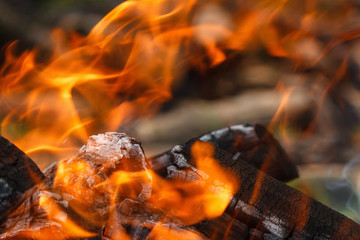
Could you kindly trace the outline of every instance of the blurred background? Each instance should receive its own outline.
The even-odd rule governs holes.
[[[184,55],[188,54],[193,57],[189,64],[183,64],[179,75],[170,85],[171,98],[162,99],[156,107],[157,112],[140,118],[136,113],[131,120],[117,126],[116,130],[125,132],[141,141],[148,156],[163,152],[174,146],[212,130],[239,123],[261,123],[268,127],[299,167],[301,177],[290,184],[360,223],[360,134],[359,121],[360,99],[360,1],[355,0],[279,1],[224,1],[197,1],[188,14],[190,26],[213,24],[232,31],[231,36],[237,36],[236,41],[228,41],[225,33],[213,29],[196,31],[192,37],[196,43],[188,51],[184,46],[179,52]],[[104,0],[100,2],[93,0],[62,1],[57,0],[0,0],[0,44],[2,48],[0,60],[3,77],[9,73],[6,57],[10,42],[18,41],[11,54],[18,57],[26,50],[37,48],[36,62],[43,65],[50,59],[54,48],[54,37],[70,38],[81,41],[102,18],[122,1]],[[3,136],[15,141],[32,130],[26,123],[12,122],[9,113],[13,105],[6,103],[0,111]],[[44,150],[40,151],[29,151],[29,155],[43,168],[59,158],[53,151]],[[88,129],[88,135],[110,130],[100,122]],[[75,108],[82,109],[83,99],[76,100],[77,92],[72,91]],[[172,29],[179,24],[169,21],[162,28]],[[115,99],[134,98],[119,91]],[[215,56],[210,55],[212,43],[222,51],[214,50]],[[101,115],[101,111],[92,111],[90,115],[94,118]],[[204,40],[208,35],[215,41],[211,42]],[[54,120],[48,115],[50,119],[50,126]],[[61,28],[61,33],[53,30]],[[2,95],[7,94],[2,87]],[[80,147],[83,141],[78,140]]]

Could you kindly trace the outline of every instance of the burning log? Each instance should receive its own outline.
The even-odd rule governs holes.
[[[177,177],[186,175],[178,173],[183,171],[194,164],[193,148],[194,144],[200,144],[205,149],[210,149],[214,148],[213,157],[219,160],[222,166],[235,173],[240,180],[241,184],[239,191],[235,194],[226,210],[226,214],[228,214],[252,227],[280,238],[299,239],[357,239],[360,234],[360,226],[351,220],[300,192],[275,179],[263,172],[258,170],[241,159],[234,159],[233,155],[226,152],[219,148],[215,148],[211,144],[194,139],[183,145],[176,146],[169,154],[175,159],[172,166],[168,167],[170,173],[168,177],[173,178],[172,172],[174,168],[178,170]],[[207,155],[213,151],[209,150],[201,153]],[[220,223],[228,216],[220,216]]]
[[[44,179],[44,176],[37,166],[27,155],[6,139],[0,136],[0,224],[5,219],[12,210],[23,200],[25,192],[34,186],[35,184]]]
[[[113,192],[117,192],[116,197],[116,202],[120,202],[128,197],[133,197],[142,201],[148,198],[151,192],[151,177],[147,173],[147,168],[144,154],[139,143],[124,134],[116,133],[108,133],[90,137],[87,145],[81,148],[78,155],[52,166],[45,170],[46,178],[45,182],[34,187],[25,200],[11,215],[0,228],[0,239],[39,239],[46,239],[51,236],[51,239],[61,239],[97,236],[109,217],[113,199]],[[112,181],[117,181],[115,172],[120,173],[122,171],[130,173],[142,171],[142,177],[134,177],[131,186],[123,184],[121,189],[116,189]]]
[[[240,158],[260,170],[281,181],[289,181],[299,176],[295,164],[291,161],[286,153],[275,138],[262,126],[258,124],[250,125],[252,124],[240,125],[241,124],[213,131],[198,138],[199,140],[212,143],[215,146],[233,155],[234,159]],[[172,161],[170,151],[149,159],[152,169],[161,173]]]
[[[120,133],[108,133],[90,137],[87,145],[82,147],[78,155],[58,163],[45,171],[46,181],[35,186],[26,193],[27,198],[6,220],[0,227],[0,239],[80,239],[88,238],[107,239],[259,239],[356,239],[360,233],[360,226],[343,216],[248,164],[244,159],[250,162],[251,156],[262,156],[252,148],[259,145],[257,137],[267,132],[257,125],[249,125],[211,133],[190,141],[183,145],[175,146],[171,151],[147,161],[140,144],[134,139]],[[226,144],[222,146],[222,139],[242,141],[233,152]],[[281,151],[269,151],[271,156],[281,156]],[[241,151],[254,153],[254,155],[236,154]]]

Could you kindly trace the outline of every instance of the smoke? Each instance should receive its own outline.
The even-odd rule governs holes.
[[[349,161],[343,168],[340,176],[336,177],[334,173],[331,169],[328,172],[328,177],[331,178],[325,181],[324,182],[325,187],[328,191],[329,197],[334,202],[334,207],[339,207],[339,211],[340,211],[348,215],[354,220],[359,223],[360,221],[360,164],[360,156],[356,156]]]

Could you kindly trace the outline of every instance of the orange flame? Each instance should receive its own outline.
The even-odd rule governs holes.
[[[120,223],[127,221],[120,214],[117,209],[124,199],[131,199],[142,202],[137,191],[140,182],[146,182],[150,174],[153,181],[146,183],[151,184],[151,194],[141,206],[146,207],[147,211],[162,212],[168,216],[163,219],[179,219],[176,221],[186,225],[194,224],[203,220],[218,217],[224,212],[232,197],[238,188],[238,180],[229,170],[223,169],[214,157],[214,148],[212,144],[199,141],[194,144],[191,150],[197,169],[191,168],[182,170],[187,177],[169,180],[163,179],[150,170],[131,172],[120,170],[111,173],[105,170],[106,166],[98,167],[90,161],[81,159],[81,155],[59,163],[53,184],[52,191],[61,195],[69,207],[87,221],[95,226],[107,226],[106,233],[115,239],[122,238],[127,239],[127,235]],[[40,205],[46,212],[50,222],[57,222],[61,220],[64,232],[70,231],[73,236],[83,236],[91,234],[80,227],[67,216],[50,196],[43,194],[40,199]],[[168,235],[178,239],[180,235],[188,239],[199,239],[200,235],[192,230],[166,228],[166,220],[163,226],[161,222],[152,228],[150,236],[161,239]]]
[[[197,169],[204,172],[208,175],[208,179],[205,179],[205,182],[211,186],[206,192],[204,197],[205,207],[205,214],[207,218],[214,218],[221,215],[224,212],[232,197],[236,192],[238,188],[238,179],[229,171],[221,167],[217,160],[213,158],[214,154],[214,146],[208,142],[196,141],[192,147],[191,151],[193,156],[195,160]],[[215,189],[212,188],[216,185]]]
[[[64,196],[64,200],[68,201],[70,207],[74,210],[81,216],[88,220],[95,225],[102,225],[106,218],[106,217],[91,209],[95,198],[96,198],[100,191],[96,189],[96,185],[104,181],[96,172],[94,168],[87,162],[77,158],[76,161],[71,162],[61,162],[59,163],[54,181],[54,185],[53,190],[60,193]],[[102,195],[104,202],[109,204],[108,197],[105,191]],[[102,208],[108,209],[108,206],[102,206]],[[113,189],[109,189],[110,192]]]
[[[315,44],[316,30],[313,24],[329,16],[316,10],[316,4],[306,1],[299,15],[283,23],[290,29],[283,33],[277,28],[276,19],[280,14],[285,19],[299,3],[292,5],[286,0],[266,0],[248,1],[244,6],[235,1],[233,7],[218,1],[174,0],[128,0],[116,7],[97,24],[87,36],[73,35],[69,36],[59,29],[53,31],[54,47],[52,55],[45,63],[38,60],[40,50],[25,51],[18,57],[15,53],[16,43],[9,44],[5,51],[5,63],[0,70],[0,116],[4,116],[1,125],[1,133],[29,154],[45,150],[57,154],[60,159],[67,150],[75,149],[85,141],[90,134],[101,131],[114,131],[135,118],[151,116],[159,109],[160,105],[171,98],[171,90],[189,66],[204,70],[218,65],[225,61],[230,52],[238,52],[261,46],[273,56],[293,59],[296,64],[315,65],[335,46],[342,42],[356,38],[360,35],[358,30],[335,34],[331,42],[313,54],[302,53],[301,42]],[[191,150],[197,170],[189,168],[181,171],[192,181],[180,177],[170,180],[162,179],[152,171],[136,172],[116,171],[109,176],[81,158],[59,163],[53,190],[61,193],[72,209],[95,225],[103,225],[108,219],[108,213],[114,210],[118,196],[136,199],[139,179],[153,178],[151,197],[147,200],[155,208],[163,210],[169,215],[180,220],[185,224],[193,224],[203,220],[220,216],[224,211],[240,183],[228,170],[222,168],[214,157],[214,148],[210,143],[196,142]],[[40,205],[46,212],[50,220],[57,222],[74,237],[91,237],[93,233],[88,232],[66,217],[51,197],[44,195],[40,199]],[[172,229],[158,223],[150,234],[155,238],[200,239],[196,232]],[[292,93],[292,89],[284,90],[284,98],[270,126],[278,119]],[[344,76],[348,59],[345,58],[335,75],[337,82]],[[99,192],[101,196],[100,213],[91,208]],[[115,238],[127,238],[125,231],[113,231]],[[252,201],[256,198],[260,188],[256,185]],[[346,8],[346,13],[351,15],[351,10]],[[263,179],[260,173],[258,184]]]
[[[54,47],[53,54],[45,64],[37,62],[38,50],[26,51],[19,57],[15,57],[15,42],[9,45],[5,53],[6,62],[0,70],[1,110],[0,114],[6,115],[1,124],[2,134],[10,139],[22,149],[30,153],[47,150],[77,147],[87,139],[88,135],[101,131],[113,131],[137,117],[153,115],[161,104],[171,98],[171,89],[190,65],[200,69],[210,68],[225,61],[229,51],[241,51],[262,44],[272,56],[293,58],[297,63],[315,64],[332,48],[341,42],[350,40],[359,36],[358,31],[352,31],[337,35],[332,42],[309,59],[303,54],[293,50],[299,48],[299,43],[316,38],[313,23],[321,23],[322,19],[330,16],[316,9],[316,4],[306,2],[303,8],[296,9],[299,13],[285,22],[290,28],[282,34],[276,24],[277,17],[283,19],[299,6],[290,4],[285,0],[270,1],[264,0],[250,1],[245,4],[230,5],[216,1],[205,2],[193,0],[161,0],[149,1],[129,0],[121,4],[104,17],[85,38],[77,34],[67,35],[59,29],[53,31]],[[65,157],[65,151],[56,151],[58,157]],[[345,5],[344,10],[348,15],[352,14],[351,9]],[[300,26],[295,27],[292,21],[300,22]]]
[[[41,207],[45,210],[47,214],[50,221],[53,221],[58,222],[61,224],[62,228],[66,234],[70,237],[93,237],[97,235],[96,233],[92,233],[87,231],[83,229],[70,219],[65,212],[61,210],[55,201],[50,197],[45,194],[44,194],[40,196],[39,205]],[[48,237],[54,238],[50,234],[46,236],[46,234],[40,234],[41,238],[39,239],[45,239]],[[36,237],[37,240],[40,237]]]

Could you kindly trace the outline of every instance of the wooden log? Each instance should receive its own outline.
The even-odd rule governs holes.
[[[134,172],[139,171],[147,171],[146,159],[140,144],[134,139],[122,133],[106,133],[90,137],[87,144],[81,148],[79,154],[52,166],[45,170],[46,178],[41,184],[37,184],[26,194],[27,198],[12,213],[0,227],[0,239],[48,239],[50,235],[54,239],[81,239],[86,237],[90,238],[99,234],[109,217],[110,209],[114,206],[111,202],[114,191],[110,182],[106,187],[101,186],[116,171]],[[119,202],[129,195],[137,198],[142,201],[149,197],[151,190],[151,178],[135,178],[131,186],[125,186],[122,191],[118,190]],[[63,178],[54,179],[56,171],[59,175],[63,174]],[[75,225],[75,231],[70,227]]]
[[[223,167],[236,174],[240,181],[240,189],[234,196],[227,209],[226,213],[230,215],[251,227],[255,228],[280,238],[299,239],[346,239],[355,240],[359,238],[360,234],[360,226],[348,218],[311,198],[299,191],[288,186],[265,173],[255,168],[239,158],[235,159],[232,155],[219,148],[215,148],[214,158],[218,159]],[[196,142],[210,146],[211,143],[202,142],[196,139],[193,139],[185,144],[177,147],[169,153],[176,161],[172,163],[179,169],[186,169],[185,162],[193,166],[195,163],[191,151],[192,146]]]
[[[148,205],[148,199],[151,195],[151,180],[139,179],[135,193],[127,195],[127,191],[121,191],[116,199],[116,207],[115,211],[110,205],[111,194],[102,188],[102,183],[116,170],[137,171],[144,171],[148,166],[139,143],[123,134],[109,133],[104,135],[93,136],[85,147],[81,149],[79,155],[64,161],[70,169],[67,174],[71,180],[81,184],[85,189],[80,190],[63,188],[61,181],[52,186],[52,176],[49,176],[50,181],[45,181],[48,185],[40,184],[34,187],[29,197],[6,222],[2,227],[4,233],[0,234],[0,239],[31,239],[38,234],[52,234],[56,233],[58,238],[69,237],[76,240],[80,237],[72,235],[62,221],[72,218],[80,228],[89,232],[89,238],[96,234],[104,239],[110,239],[121,234],[116,229],[122,229],[134,239],[157,239],[156,231],[149,233],[156,227],[161,231],[165,230],[169,236],[180,236],[184,233],[193,234],[201,239],[283,239],[358,239],[360,232],[360,226],[342,215],[319,203],[300,192],[290,187],[243,161],[241,155],[235,156],[209,142],[193,139],[183,145],[178,145],[164,155],[171,162],[160,161],[163,172],[168,180],[182,178],[186,181],[192,181],[191,171],[199,172],[195,167],[195,162],[192,150],[194,144],[202,144],[208,149],[213,149],[213,158],[218,159],[221,165],[231,174],[235,173],[240,182],[240,189],[233,197],[225,212],[216,219],[206,219],[199,223],[189,226],[167,213]],[[83,195],[94,195],[96,203],[86,202],[85,210],[89,211],[95,217],[91,219],[83,219],[85,223],[80,223],[72,213],[72,206],[84,205],[84,203],[76,204],[78,200],[74,198],[73,193]],[[78,161],[83,162],[88,168],[81,167],[82,171],[80,177],[78,170],[72,171],[70,166]],[[50,206],[59,206],[61,214],[56,214],[48,219],[48,211],[56,211]],[[48,202],[43,207],[39,207],[40,196],[45,196],[43,201]],[[102,232],[100,228],[92,228],[100,222],[104,227]],[[51,175],[56,171],[51,170],[47,172]],[[198,180],[203,175],[197,174]],[[115,218],[115,222],[108,221]]]
[[[248,239],[249,235],[249,230],[247,225],[243,223],[226,213],[223,213],[220,217],[213,219],[203,221],[193,227],[206,236],[207,236],[211,239],[218,240],[216,239],[240,240],[244,240]]]
[[[31,188],[37,183],[43,181],[44,176],[37,166],[27,155],[6,139],[0,135],[0,224],[16,206],[20,204],[23,199],[24,193]]]
[[[213,131],[198,137],[199,140],[209,142],[213,144],[218,148],[222,149],[232,155],[236,158],[240,158],[256,168],[261,170],[273,177],[281,181],[289,181],[297,177],[298,177],[297,166],[291,161],[286,153],[275,138],[262,125],[256,124],[247,124],[243,125],[240,124]],[[160,173],[160,175],[166,175],[166,168],[172,161],[170,151],[164,153],[148,159],[152,169]]]

